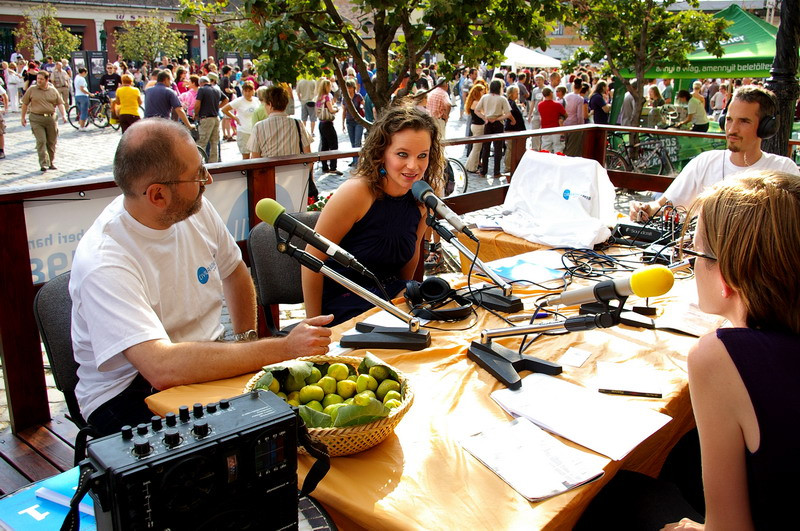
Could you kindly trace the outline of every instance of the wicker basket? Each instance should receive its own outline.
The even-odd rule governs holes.
[[[309,432],[312,438],[325,444],[331,457],[349,455],[366,450],[378,444],[390,435],[412,404],[414,396],[408,379],[400,372],[393,368],[398,375],[400,384],[404,388],[403,399],[400,406],[391,410],[389,416],[366,424],[349,427],[331,428],[309,428]],[[301,361],[309,361],[313,363],[344,363],[357,368],[361,362],[361,358],[346,356],[313,356],[296,358]],[[245,392],[252,390],[256,383],[263,375],[265,371],[260,371],[249,380],[245,387]],[[301,448],[297,448],[302,453],[306,452]]]

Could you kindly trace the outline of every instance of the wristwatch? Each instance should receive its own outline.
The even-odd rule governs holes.
[[[234,334],[233,338],[235,342],[244,342],[253,341],[258,339],[257,333],[251,329],[244,332]]]

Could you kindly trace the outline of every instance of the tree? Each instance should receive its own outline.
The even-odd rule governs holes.
[[[561,3],[553,0],[369,0],[351,0],[347,19],[332,0],[244,0],[242,10],[226,13],[227,1],[205,4],[200,1],[180,0],[185,7],[184,17],[202,17],[206,23],[229,26],[240,51],[252,53],[257,59],[257,70],[273,81],[293,83],[300,74],[318,76],[332,71],[340,86],[344,86],[344,77],[338,65],[350,57],[377,111],[386,107],[403,79],[403,73],[408,71],[410,84],[417,79],[416,66],[422,62],[428,52],[442,54],[446,61],[441,74],[449,74],[454,65],[499,64],[503,50],[511,41],[521,41],[528,45],[545,47],[550,27],[546,21],[557,19],[563,8]],[[374,61],[376,66],[374,82],[368,72],[367,61]],[[345,101],[354,117],[358,115],[345,92]]]
[[[38,51],[44,57],[51,56],[58,60],[69,57],[71,52],[76,50],[80,47],[81,41],[79,37],[72,34],[56,19],[57,10],[51,4],[45,3],[25,11],[23,21],[13,33],[17,40],[18,47]]]
[[[646,72],[655,66],[669,64],[680,66],[688,66],[687,55],[695,50],[696,45],[702,42],[708,52],[718,57],[723,53],[720,41],[730,36],[725,30],[729,22],[695,10],[671,12],[666,9],[678,0],[573,0],[566,19],[569,23],[580,24],[580,34],[594,44],[588,49],[579,49],[564,66],[573,66],[586,58],[596,63],[605,60],[607,71],[622,80],[626,90],[632,93],[635,103],[635,116],[640,116],[645,102],[643,91]],[[636,85],[622,75],[628,69],[635,73]],[[698,0],[688,0],[689,6],[698,8]]]
[[[139,61],[157,61],[161,56],[176,57],[183,56],[186,51],[186,41],[184,35],[179,31],[170,29],[167,21],[159,16],[158,10],[148,12],[147,16],[139,18],[134,21],[125,21],[120,29],[115,31],[113,36],[118,53],[128,60]]]

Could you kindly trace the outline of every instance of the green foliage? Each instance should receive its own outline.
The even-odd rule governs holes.
[[[622,70],[631,69],[637,80],[637,89],[632,86],[629,79],[623,79],[626,89],[632,92],[636,102],[637,116],[644,104],[643,90],[645,73],[655,66],[668,64],[682,66],[688,65],[687,55],[694,51],[696,44],[702,42],[709,53],[718,56],[722,54],[721,41],[729,37],[725,29],[729,23],[696,10],[672,12],[666,9],[678,0],[573,0],[565,21],[580,26],[580,34],[594,44],[588,49],[578,50],[571,59],[563,63],[565,67],[573,67],[581,60],[588,59],[594,62],[605,61],[606,72],[622,78]],[[698,0],[688,0],[693,9],[698,7]]]
[[[141,61],[145,60],[150,61],[158,60],[161,56],[174,57],[182,57],[187,51],[185,36],[180,32],[169,28],[169,23],[159,15],[158,10],[148,12],[148,16],[139,18],[134,21],[125,21],[120,29],[114,32],[113,36],[118,53],[128,60]]]
[[[80,43],[80,38],[72,34],[56,19],[57,11],[51,4],[45,3],[25,11],[23,21],[13,33],[17,40],[18,47],[32,49],[41,53],[43,57],[51,56],[57,60],[68,58],[72,51],[78,50]]]
[[[243,11],[224,13],[225,4],[182,0],[184,18],[200,17],[217,27],[231,26],[226,29],[234,38],[225,37],[224,47],[235,43],[237,51],[253,53],[259,72],[274,81],[293,83],[298,76],[336,75],[339,84],[343,85],[342,75],[334,65],[351,57],[377,112],[388,105],[402,78],[401,72],[410,72],[412,82],[416,77],[415,67],[423,61],[427,51],[444,55],[446,68],[441,72],[446,74],[459,64],[475,66],[482,61],[497,64],[504,49],[511,42],[518,41],[534,47],[547,45],[546,35],[550,28],[545,21],[557,19],[564,8],[561,3],[554,0],[371,0],[351,0],[349,19],[345,19],[332,0],[243,0]],[[376,78],[371,82],[367,73],[367,62],[376,63]]]

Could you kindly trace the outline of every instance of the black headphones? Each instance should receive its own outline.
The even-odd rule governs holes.
[[[413,280],[407,281],[404,295],[405,299],[412,309],[410,313],[414,316],[424,319],[439,321],[458,321],[468,318],[474,309],[472,303],[464,297],[457,294],[446,281],[438,277],[429,277],[421,283]],[[437,309],[451,300],[455,301],[459,306],[455,308]]]

